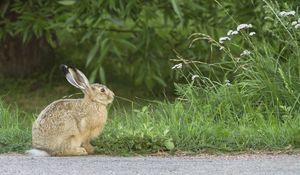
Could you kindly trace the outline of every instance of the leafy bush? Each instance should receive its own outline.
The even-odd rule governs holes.
[[[159,86],[165,87],[175,78],[170,69],[169,59],[175,58],[175,52],[184,53],[189,57],[204,62],[211,63],[217,55],[212,55],[208,52],[210,47],[205,44],[186,51],[188,44],[187,38],[190,34],[201,31],[217,38],[223,33],[226,27],[231,27],[240,22],[246,22],[261,26],[264,22],[263,1],[241,1],[229,0],[222,2],[217,1],[203,2],[192,0],[183,1],[173,0],[164,1],[158,0],[146,2],[138,0],[121,1],[88,0],[84,1],[78,0],[69,0],[49,1],[33,0],[25,1],[15,0],[13,1],[3,1],[0,5],[2,12],[0,20],[1,21],[0,38],[3,39],[8,36],[22,36],[24,43],[33,37],[45,37],[58,52],[71,60],[84,59],[86,65],[90,70],[90,77],[92,81],[99,77],[104,83],[107,76],[123,77],[136,85],[146,85],[149,90]],[[230,17],[234,16],[237,21]]]

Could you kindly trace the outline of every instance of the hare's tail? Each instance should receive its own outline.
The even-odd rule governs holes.
[[[36,149],[29,149],[31,150],[27,150],[25,153],[30,156],[39,157],[45,157],[50,156],[47,152],[42,150]]]

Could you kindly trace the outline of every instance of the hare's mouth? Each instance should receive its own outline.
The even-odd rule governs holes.
[[[110,96],[108,100],[109,100],[109,104],[110,103],[114,100],[114,96]]]
[[[107,99],[108,103],[112,103],[112,102],[114,99],[114,95],[111,95],[107,96]]]

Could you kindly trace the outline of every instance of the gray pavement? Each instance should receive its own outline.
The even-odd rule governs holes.
[[[53,175],[57,174],[68,175],[77,175],[75,174],[90,175],[98,174],[105,175],[163,175],[167,174],[173,175],[177,174],[188,175],[204,174],[202,175],[300,175],[300,155],[249,155],[228,156],[208,156],[186,157],[119,157],[97,156],[73,157],[30,157],[22,155],[0,155],[0,174],[3,175],[14,174],[27,175]]]

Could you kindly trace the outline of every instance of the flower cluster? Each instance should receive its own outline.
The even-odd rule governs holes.
[[[281,13],[280,11],[278,15],[282,17],[293,16],[294,16],[296,12],[294,11],[285,12],[287,11],[281,11]]]
[[[227,33],[227,36],[236,35],[238,34],[238,31],[229,30]]]
[[[219,43],[222,44],[226,41],[229,40],[231,40],[231,36],[232,37],[235,35],[240,34],[238,33],[242,30],[253,28],[253,25],[251,24],[240,24],[240,26],[239,24],[235,30],[230,30],[227,32],[227,36],[221,37],[219,39]],[[249,36],[253,36],[257,33],[253,32],[251,32],[250,31]],[[222,50],[221,47],[220,50]]]
[[[257,33],[255,32],[251,32],[250,31],[249,36],[253,36]]]
[[[225,80],[225,85],[227,86],[231,86],[232,85],[230,81],[231,80]]]
[[[175,65],[171,68],[174,69],[181,69],[182,67],[182,63],[180,63]]]
[[[248,50],[244,50],[240,55],[241,57],[248,56],[252,53]]]
[[[300,28],[300,18],[296,21],[294,21],[290,24],[293,26],[295,26],[293,27],[297,29]]]
[[[294,11],[285,12],[287,11],[282,11],[277,14],[282,17],[295,16],[296,12]],[[300,17],[299,19],[291,22],[291,24],[293,27],[297,29],[300,28]]]
[[[225,42],[223,41],[230,40],[232,39],[228,37],[227,37],[223,37],[219,38],[219,43],[222,44]]]
[[[248,29],[253,27],[252,24],[241,24],[237,27],[237,31],[239,31],[243,29]]]

